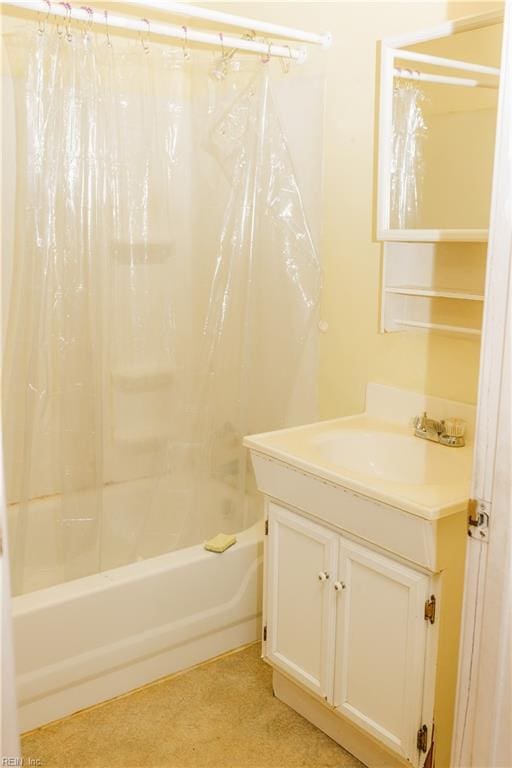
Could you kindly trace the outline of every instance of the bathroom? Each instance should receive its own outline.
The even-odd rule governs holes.
[[[79,4],[15,0],[2,3],[2,486],[2,648],[1,752],[4,765],[253,768],[306,766],[512,766],[509,726],[512,704],[510,391],[512,52],[512,3],[445,0],[172,3],[147,0]]]

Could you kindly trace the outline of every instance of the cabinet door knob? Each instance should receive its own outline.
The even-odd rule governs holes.
[[[318,579],[322,582],[324,582],[329,579],[329,575],[326,571],[322,571],[318,573]]]
[[[339,592],[340,591],[346,588],[346,586],[344,582],[336,581],[334,584],[334,589]]]

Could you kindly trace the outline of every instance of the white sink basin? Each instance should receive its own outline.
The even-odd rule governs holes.
[[[408,435],[386,432],[374,432],[359,430],[338,430],[312,436],[312,443],[322,458],[326,461],[348,471],[380,479],[387,482],[411,485],[440,484],[454,483],[462,477],[469,476],[471,469],[471,455],[466,451],[455,448],[449,448]]]
[[[281,498],[273,479],[286,481],[293,507],[307,504],[307,478],[313,478],[319,494],[327,492],[327,488],[339,487],[355,495],[373,499],[429,521],[466,510],[471,484],[474,407],[464,404],[371,383],[367,392],[367,412],[360,414],[246,437],[243,442],[250,450],[260,486],[264,485],[267,495]],[[468,425],[466,446],[458,448],[437,444],[414,436],[410,424],[411,415],[426,411],[438,420],[453,415],[465,419]]]

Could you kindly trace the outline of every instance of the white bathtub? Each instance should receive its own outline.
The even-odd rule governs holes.
[[[261,583],[263,527],[259,523],[238,535],[238,543],[221,555],[206,552],[201,546],[195,546],[16,597],[14,601],[14,628],[21,731],[25,731],[130,690],[257,639],[260,635],[261,613]]]

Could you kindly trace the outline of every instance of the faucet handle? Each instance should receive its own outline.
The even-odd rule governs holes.
[[[466,429],[467,424],[465,420],[457,418],[449,418],[444,421],[444,433],[451,437],[464,437]]]
[[[463,447],[465,444],[465,438],[466,422],[462,419],[454,418],[450,418],[445,420],[443,428],[443,433],[439,435],[439,440],[442,444],[454,447]]]
[[[428,412],[424,411],[421,416],[416,416],[412,418],[411,422],[413,427],[418,429],[424,428],[426,423],[427,417],[427,413]]]

